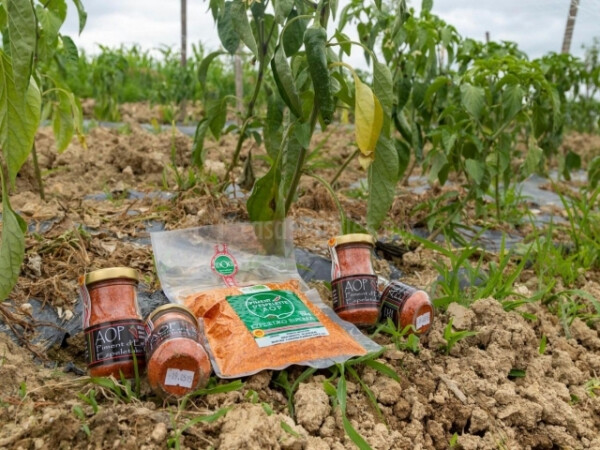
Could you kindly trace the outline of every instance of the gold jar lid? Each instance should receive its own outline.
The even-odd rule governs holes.
[[[126,267],[114,267],[110,268],[101,269],[90,272],[85,275],[85,284],[87,285],[101,281],[112,279],[121,278],[125,278],[133,280],[137,282],[139,278],[137,270],[132,268]]]
[[[361,243],[368,244],[374,246],[375,242],[374,238],[370,234],[362,233],[352,233],[354,234],[349,234],[337,236],[330,239],[328,243],[330,247],[334,247],[340,245],[352,243]]]
[[[174,310],[177,312],[182,312],[186,314],[193,319],[194,323],[197,323],[197,318],[191,310],[185,306],[173,303],[169,303],[158,307],[151,312],[147,317],[146,321],[153,321],[162,315],[166,313]]]

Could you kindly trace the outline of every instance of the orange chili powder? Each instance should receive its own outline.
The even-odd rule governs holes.
[[[369,326],[375,324],[379,315],[379,299],[377,287],[377,278],[373,269],[371,257],[374,244],[372,235],[356,233],[337,237],[330,239],[328,243],[332,259],[332,294],[334,311],[343,319],[359,326]]]
[[[208,383],[211,367],[209,359],[199,340],[199,332],[197,319],[190,310],[180,305],[168,304],[155,309],[146,320],[146,326],[148,333],[148,338],[146,342],[147,366],[147,376],[151,388],[162,397],[179,397],[203,387]]]
[[[257,344],[254,337],[225,298],[229,296],[241,295],[243,291],[236,287],[223,288],[191,295],[184,302],[197,316],[204,318],[204,332],[208,340],[214,359],[220,370],[222,378],[231,378],[251,374],[265,369],[284,367],[293,364],[301,364],[311,360],[328,359],[340,356],[350,357],[366,354],[366,350],[351,338],[345,330],[333,321],[319,308],[312,304],[299,288],[298,280],[290,280],[282,283],[268,283],[264,285],[273,290],[285,290],[293,292],[325,327],[329,334],[325,336],[314,337],[297,341],[288,342],[261,348]]]
[[[144,346],[146,334],[137,303],[137,291],[138,275],[135,269],[124,267],[114,267],[91,272],[79,281],[84,305],[84,330],[87,342],[88,360],[88,369],[91,376],[114,376],[119,379],[121,372],[126,379],[135,377],[134,354],[138,365],[138,373],[141,373],[145,365],[145,357]]]

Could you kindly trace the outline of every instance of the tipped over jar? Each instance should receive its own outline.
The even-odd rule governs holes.
[[[425,334],[430,328],[433,320],[434,312],[433,306],[427,293],[398,281],[392,281],[386,284],[381,295],[381,303],[380,322],[385,323],[389,317],[395,326],[401,330],[408,326],[413,326],[409,331],[418,334]]]
[[[146,321],[146,326],[148,337],[146,345],[147,363],[147,378],[152,389],[163,398],[180,397],[203,387],[208,383],[211,371],[210,361],[200,341],[198,322],[192,311],[182,305],[168,304],[155,309],[148,317]]]
[[[355,233],[331,238],[328,243],[332,259],[332,292],[333,308],[340,318],[359,326],[369,326],[376,324],[379,314],[379,298],[377,286],[377,279],[372,262],[372,256],[374,245],[374,239],[370,234]]]

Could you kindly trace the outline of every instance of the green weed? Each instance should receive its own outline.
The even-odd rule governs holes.
[[[181,437],[186,430],[191,427],[201,422],[210,423],[214,422],[220,418],[225,416],[233,407],[224,407],[226,408],[221,408],[214,413],[209,415],[198,416],[192,419],[187,422],[180,428],[174,427],[175,429],[173,436],[169,437],[167,441],[167,448],[173,448],[177,450],[181,450]]]
[[[72,407],[72,411],[75,416],[80,420],[81,424],[81,430],[85,433],[88,438],[88,440],[91,436],[91,432],[87,423],[87,419],[85,414],[81,408],[80,406],[76,405]]]
[[[388,318],[385,324],[380,324],[372,334],[371,339],[382,332],[391,336],[391,339],[397,349],[400,350],[410,351],[415,354],[420,353],[420,341],[418,337],[414,332],[415,330],[412,324],[408,325],[401,330],[400,331],[390,318]]]
[[[443,337],[446,342],[446,345],[441,347],[445,354],[448,355],[456,343],[470,336],[474,336],[478,333],[474,331],[461,331],[453,332],[452,329],[453,318],[452,317],[445,328],[444,327]]]
[[[600,394],[600,379],[598,378],[592,378],[585,383],[585,390],[589,397],[594,398],[598,394]]]

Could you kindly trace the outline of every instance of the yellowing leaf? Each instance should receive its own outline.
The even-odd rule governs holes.
[[[355,85],[355,131],[357,144],[360,150],[365,156],[374,151],[383,125],[383,111],[380,103],[369,86],[365,84],[355,75],[354,77]]]
[[[361,154],[359,154],[358,159],[359,159],[359,163],[364,170],[367,170],[374,160],[375,156],[374,152],[370,152],[368,156],[365,156]]]

